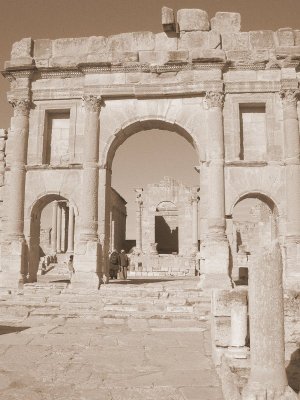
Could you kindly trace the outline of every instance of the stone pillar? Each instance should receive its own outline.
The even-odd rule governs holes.
[[[74,265],[77,277],[76,279],[77,283],[81,282],[81,284],[89,285],[97,287],[98,283],[95,275],[98,269],[99,259],[98,224],[98,185],[99,169],[98,165],[99,143],[99,118],[101,97],[91,95],[83,96],[83,103],[85,110],[84,137],[83,174],[81,193],[82,191],[80,214],[81,229],[79,238],[79,242],[76,247],[76,253],[74,259]]]
[[[68,228],[68,253],[74,253],[74,208],[69,202],[69,209]]]
[[[62,229],[62,207],[60,203],[58,203],[57,214],[57,236],[56,251],[57,253],[61,253],[62,248],[61,247]]]
[[[207,92],[205,100],[208,108],[207,113],[207,125],[209,140],[207,144],[208,168],[208,191],[207,195],[209,200],[208,207],[208,221],[207,232],[205,242],[201,248],[202,252],[201,257],[205,259],[205,268],[204,273],[201,277],[201,282],[199,286],[209,288],[215,287],[222,288],[231,288],[231,282],[229,276],[229,246],[225,231],[226,226],[225,221],[225,198],[224,175],[224,144],[223,121],[223,113],[222,113],[224,97],[223,93],[215,92]]]
[[[279,244],[273,242],[269,248],[262,248],[254,258],[251,268],[249,268],[249,308],[250,330],[250,354],[251,370],[248,382],[243,392],[243,400],[249,400],[262,398],[266,400],[293,399],[297,399],[297,395],[288,386],[285,368],[284,314],[281,252]]]
[[[57,201],[53,201],[52,212],[52,222],[51,241],[51,248],[53,256],[55,253],[56,255],[57,247],[57,221],[58,207],[58,203]]]
[[[136,246],[137,250],[142,251],[142,245],[143,247],[142,240],[142,206],[143,202],[142,195],[143,190],[144,189],[140,188],[139,189],[135,189],[136,195],[136,202],[137,206],[136,215]]]
[[[192,209],[192,254],[196,254],[198,251],[198,199],[199,201],[198,192],[198,188],[194,188],[192,193],[191,196],[190,201]]]
[[[287,89],[289,90],[282,90],[280,93],[282,99],[284,127],[286,176],[286,209],[287,213],[286,220],[286,231],[285,244],[287,252],[287,264],[285,269],[288,280],[292,281],[296,278],[300,279],[300,273],[298,267],[300,260],[300,157],[299,124],[297,110],[297,101],[299,94],[299,90]]]
[[[238,287],[231,292],[231,338],[230,342],[229,355],[235,358],[247,358],[246,337],[247,337],[248,315],[247,294],[247,290],[242,287]]]
[[[115,222],[113,219],[111,222],[111,247],[113,251],[115,248]]]
[[[9,245],[8,254],[5,255],[6,260],[2,263],[2,268],[15,276],[20,273],[19,282],[22,283],[26,282],[28,271],[28,262],[26,254],[27,247],[25,242],[24,233],[24,212],[25,190],[26,171],[25,167],[27,160],[27,146],[29,130],[29,124],[30,100],[26,99],[10,99],[9,101],[14,109],[14,115],[11,120],[11,133],[13,141],[11,157],[10,179],[9,190],[9,199],[7,204],[8,208],[7,235],[6,241]]]

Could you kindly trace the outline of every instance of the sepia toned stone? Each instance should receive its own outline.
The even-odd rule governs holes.
[[[225,50],[231,50],[240,51],[249,50],[250,46],[249,39],[249,33],[247,32],[232,33],[228,33],[224,32],[226,33],[222,33],[222,49]]]
[[[280,46],[294,46],[295,44],[295,39],[294,32],[292,28],[282,28],[278,30],[277,30],[276,34],[279,47]]]
[[[215,16],[211,20],[211,29],[216,29],[214,30],[221,32],[219,33],[235,32],[239,32],[241,28],[241,17],[239,13],[227,12],[217,12]]]
[[[180,31],[208,31],[210,26],[209,23],[208,16],[207,12],[199,9],[180,9],[177,13],[177,20],[179,27]]]
[[[163,28],[165,32],[175,32],[176,30],[176,26],[175,15],[173,9],[166,7],[162,7],[162,22]]]
[[[274,32],[266,30],[264,31],[253,31],[249,32],[249,34],[250,44],[253,49],[271,49],[275,47]]]

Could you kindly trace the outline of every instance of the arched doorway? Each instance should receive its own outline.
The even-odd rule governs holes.
[[[166,192],[177,190],[185,191],[186,187],[191,188],[199,185],[199,176],[193,167],[199,164],[198,144],[194,138],[184,129],[178,125],[162,120],[148,120],[135,122],[123,127],[121,131],[117,132],[113,141],[108,144],[104,152],[103,163],[106,167],[107,172],[106,181],[106,196],[109,197],[108,183],[112,185],[128,203],[127,207],[129,223],[131,212],[133,222],[131,231],[135,236],[126,238],[130,244],[126,250],[132,249],[137,244],[142,245],[142,254],[149,252],[155,257],[154,243],[158,243],[157,251],[161,254],[179,253],[180,245],[178,214],[178,209],[174,202],[173,207],[161,208],[172,195],[162,195]],[[129,174],[124,167],[124,158],[119,166],[122,185],[128,177],[134,177],[134,181],[129,184],[132,195],[131,203],[120,187],[115,187],[115,154],[117,159],[124,143],[124,145],[143,135],[149,138],[148,148],[141,150],[133,145],[135,152],[129,157],[132,162],[132,168]],[[181,212],[181,225],[185,225],[184,219],[191,219],[186,229],[191,231],[182,237],[182,248],[189,249],[183,255],[187,257],[191,256],[192,240],[192,214],[185,210]],[[184,181],[173,172],[183,169],[186,146],[193,155],[188,154],[189,174],[193,176],[189,181]],[[157,153],[163,151],[164,163],[163,167],[171,163],[170,159],[175,160],[176,164],[171,171],[158,167]],[[102,227],[104,240],[112,236],[108,231],[111,224],[107,223]],[[145,197],[150,193],[155,196],[157,186],[157,197],[155,203],[150,205],[150,201],[145,202]],[[178,179],[179,183],[171,183],[169,189],[165,186],[165,175],[173,176],[169,180]],[[145,229],[139,241],[136,233],[139,228],[138,218]],[[156,134],[165,135],[166,139],[161,146],[156,141]],[[136,196],[137,187],[142,188],[143,199],[140,203]],[[186,190],[184,199],[181,203],[189,203],[190,192]],[[147,167],[143,169],[142,158],[146,158],[150,154]],[[181,141],[181,145],[177,150],[172,147],[177,139]],[[174,219],[167,230],[166,219]],[[110,249],[109,243],[104,244],[104,249]],[[108,222],[108,213],[106,209],[105,218]],[[112,203],[106,200],[105,205]],[[102,218],[100,210],[100,224]],[[151,177],[151,171],[155,172]],[[147,179],[141,180],[142,177]]]
[[[37,279],[37,275],[40,259],[45,256],[50,256],[55,261],[59,255],[74,254],[75,216],[77,213],[77,208],[67,198],[57,194],[47,194],[36,201],[31,210],[29,248],[29,269],[28,273],[30,282],[35,282]]]
[[[252,257],[262,245],[266,246],[274,241],[278,236],[278,211],[276,206],[272,199],[265,195],[260,193],[251,193],[241,197],[236,203],[233,209],[232,216],[233,223],[231,252],[232,252],[233,269],[232,273],[235,280],[239,280],[243,283],[247,283],[248,273],[248,268]]]

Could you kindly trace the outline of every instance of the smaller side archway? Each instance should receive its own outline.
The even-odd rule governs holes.
[[[267,195],[260,193],[247,193],[240,197],[233,206],[232,213],[232,225],[231,237],[232,273],[232,278],[239,283],[247,284],[248,278],[248,268],[252,258],[257,252],[262,245],[266,246],[278,238],[278,209],[274,201]]]
[[[155,241],[157,244],[157,250],[159,254],[167,254],[178,253],[179,249],[178,236],[178,209],[174,203],[170,201],[163,201],[157,205],[155,215]]]
[[[37,274],[39,266],[40,258],[44,256],[50,256],[55,262],[57,259],[57,255],[67,253],[74,254],[75,219],[78,214],[76,205],[66,197],[57,193],[48,193],[38,198],[32,206],[30,210],[30,234],[28,244],[28,278],[29,282],[33,282],[37,281]]]

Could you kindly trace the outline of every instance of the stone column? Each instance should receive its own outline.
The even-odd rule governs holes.
[[[135,189],[136,195],[136,202],[137,206],[136,215],[136,246],[137,250],[142,251],[142,206],[143,202],[142,195],[143,190],[144,189],[140,188],[139,189]]]
[[[300,157],[299,124],[297,110],[297,102],[299,94],[299,90],[290,89],[279,92],[282,98],[284,126],[286,177],[286,232],[285,243],[287,251],[287,264],[285,269],[288,279],[293,280],[296,276],[300,277],[298,267],[300,260],[300,212]]]
[[[116,221],[112,220],[111,225],[111,247],[113,251],[115,248],[115,222]]]
[[[191,195],[190,201],[192,209],[192,254],[196,254],[198,251],[198,199],[199,201],[198,192],[198,188],[193,188],[193,191]]]
[[[79,238],[79,242],[76,247],[76,253],[74,259],[74,265],[77,276],[77,284],[81,280],[81,284],[90,285],[96,287],[98,284],[96,276],[92,274],[97,273],[99,261],[98,223],[98,185],[99,169],[98,165],[99,143],[99,115],[100,111],[101,97],[86,94],[83,98],[83,105],[85,109],[84,138],[83,171],[83,175],[81,191],[80,225],[81,229]]]
[[[62,229],[62,207],[60,203],[58,203],[57,214],[57,242],[56,251],[57,253],[61,253],[61,247]]]
[[[14,273],[20,272],[19,282],[22,283],[26,282],[28,271],[28,261],[26,255],[26,245],[24,235],[24,214],[25,186],[26,172],[25,167],[27,160],[27,146],[29,130],[29,125],[30,99],[10,99],[9,101],[14,109],[14,115],[11,121],[11,133],[13,136],[13,150],[11,154],[11,161],[10,178],[8,208],[7,235],[7,241],[11,243],[10,252],[8,256],[9,265],[8,270]]]
[[[74,253],[74,208],[69,202],[69,209],[68,228],[68,253]]]
[[[284,316],[281,251],[278,242],[273,242],[269,248],[262,248],[255,257],[249,271],[249,308],[250,330],[250,356],[251,370],[248,382],[243,392],[243,400],[249,400],[262,398],[266,400],[293,399],[297,399],[297,395],[288,386],[285,368]]]
[[[246,340],[247,334],[248,316],[247,293],[247,289],[242,287],[238,287],[231,292],[231,300],[230,304],[231,310],[231,338],[230,342],[229,355],[235,358],[246,358],[247,356]]]
[[[202,251],[205,253],[200,256],[205,258],[205,271],[201,278],[201,287],[206,287],[231,288],[231,283],[228,272],[229,266],[229,246],[225,231],[226,226],[225,221],[225,198],[224,175],[224,143],[223,120],[223,105],[224,97],[223,93],[217,92],[207,92],[205,100],[208,108],[207,113],[207,125],[209,140],[207,144],[208,170],[208,197],[209,201],[208,206],[208,220],[207,233]]]
[[[53,256],[55,253],[56,255],[57,247],[57,219],[58,203],[57,201],[53,201],[52,212],[52,222],[51,241],[51,248]]]

